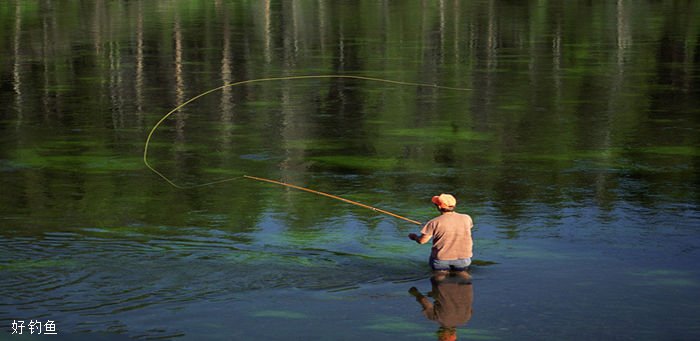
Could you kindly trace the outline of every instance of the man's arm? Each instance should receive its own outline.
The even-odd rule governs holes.
[[[422,234],[419,237],[418,235],[414,233],[411,233],[408,235],[409,239],[413,240],[420,244],[424,244],[428,242],[429,241],[431,237],[430,235]]]
[[[415,297],[416,301],[420,303],[423,309],[424,314],[430,318],[427,314],[429,314],[433,312],[433,303],[426,297],[419,292],[417,288],[413,287],[409,290],[409,293]]]

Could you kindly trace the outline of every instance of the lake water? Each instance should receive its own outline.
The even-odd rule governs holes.
[[[29,322],[53,323],[59,339],[84,340],[157,339],[233,340],[431,340],[445,332],[410,292],[428,295],[462,339],[574,340],[609,339],[700,339],[700,123],[700,1],[400,1],[8,1],[0,3],[0,320],[3,338],[31,338]],[[246,178],[241,175],[269,178],[337,195],[423,222],[436,215],[429,198],[444,191],[456,195],[459,210],[474,217],[475,259],[469,284],[453,281],[433,288],[427,263],[430,245],[416,245],[405,237],[420,226],[336,200]],[[329,75],[373,78],[324,77],[269,80],[232,86],[226,85],[254,79]],[[147,168],[142,155],[149,136],[147,161],[162,177]],[[185,102],[212,89],[209,93],[166,115]],[[460,316],[445,316],[448,305]]]

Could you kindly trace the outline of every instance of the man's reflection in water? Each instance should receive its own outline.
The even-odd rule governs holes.
[[[465,271],[449,276],[435,276],[431,277],[432,291],[423,296],[417,288],[413,287],[408,291],[422,305],[423,313],[428,319],[435,321],[441,325],[438,331],[438,340],[457,340],[456,326],[465,325],[472,317],[473,289],[470,275]],[[434,298],[434,304],[427,296]]]

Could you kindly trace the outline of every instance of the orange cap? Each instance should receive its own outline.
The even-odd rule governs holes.
[[[457,339],[457,332],[456,328],[452,327],[442,327],[437,332],[439,341],[456,341]]]
[[[433,196],[431,201],[440,208],[447,209],[451,209],[455,207],[457,202],[453,195],[443,193],[438,196]]]

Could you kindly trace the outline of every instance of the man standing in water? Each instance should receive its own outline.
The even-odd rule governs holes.
[[[455,212],[456,200],[450,193],[432,197],[432,202],[441,214],[424,225],[420,236],[414,233],[409,234],[408,238],[420,244],[426,244],[432,237],[433,243],[429,262],[436,280],[442,280],[452,271],[464,277],[469,275],[465,272],[471,263],[473,242],[471,232],[473,221],[469,215]]]

